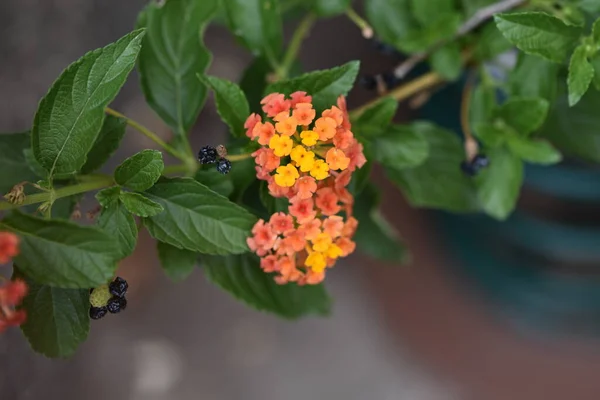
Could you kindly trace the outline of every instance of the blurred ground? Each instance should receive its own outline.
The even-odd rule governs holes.
[[[199,270],[185,283],[172,284],[160,272],[151,241],[144,235],[134,256],[124,262],[122,273],[132,285],[128,310],[123,314],[93,323],[91,337],[72,359],[64,361],[47,360],[32,353],[18,331],[14,330],[0,337],[0,399],[108,399],[119,400],[156,399],[251,400],[255,399],[438,400],[458,398],[451,389],[427,372],[402,344],[389,338],[378,304],[363,283],[364,276],[352,261],[338,267],[329,282],[336,305],[331,319],[309,319],[292,324],[250,310],[207,283]],[[28,129],[38,102],[64,67],[89,50],[105,45],[131,30],[143,1],[20,0],[0,3],[0,60],[0,130],[17,131]],[[377,72],[392,63],[375,53],[361,38],[357,30],[342,18],[320,22],[312,34],[320,39],[309,41],[302,54],[306,69],[325,68],[356,58],[367,58],[365,67],[368,72]],[[248,59],[225,31],[217,28],[209,31],[206,42],[214,52],[213,72],[221,77],[236,78]],[[115,108],[164,134],[166,130],[144,103],[136,79],[132,77],[115,103]],[[223,130],[210,99],[194,131],[193,141],[198,146]],[[117,156],[118,160],[149,144],[136,132],[130,132]]]

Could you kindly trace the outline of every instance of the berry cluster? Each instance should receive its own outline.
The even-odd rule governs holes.
[[[353,136],[344,97],[340,96],[337,105],[323,111],[316,120],[316,111],[312,105],[312,97],[304,92],[294,92],[288,100],[283,94],[275,93],[268,95],[261,101],[266,117],[264,121],[258,114],[251,114],[246,121],[247,136],[264,146],[253,153],[258,178],[267,182],[270,195],[274,197],[286,197],[289,201],[288,213],[275,213],[269,221],[259,220],[252,230],[252,235],[247,241],[251,250],[261,257],[261,266],[264,271],[277,273],[275,279],[277,283],[317,284],[325,278],[325,268],[333,266],[338,258],[346,256],[354,251],[355,244],[351,239],[359,222],[351,216],[354,198],[347,188],[354,171],[366,163],[362,145]],[[344,211],[345,218],[336,214]]]
[[[109,285],[103,285],[90,291],[90,302],[91,306],[89,312],[90,318],[97,320],[103,318],[108,312],[115,314],[125,310],[127,305],[127,301],[125,297],[128,287],[127,281],[120,277],[116,277]]]
[[[489,165],[489,159],[485,155],[481,154],[477,154],[472,160],[468,161],[463,161],[460,166],[462,171],[467,175],[471,177],[477,175],[478,172]]]
[[[227,174],[231,169],[231,162],[226,158],[227,152],[225,146],[220,145],[215,148],[211,146],[205,146],[201,148],[198,154],[198,159],[201,164],[216,164],[216,168],[219,173],[223,174]]]

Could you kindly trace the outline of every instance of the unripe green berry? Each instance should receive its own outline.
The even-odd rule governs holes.
[[[98,307],[98,308],[106,306],[112,295],[109,290],[108,285],[102,285],[92,290],[90,297],[90,304],[94,307]]]

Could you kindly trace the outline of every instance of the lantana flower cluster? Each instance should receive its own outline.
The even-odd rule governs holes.
[[[252,235],[247,241],[251,250],[261,257],[261,268],[268,273],[276,273],[276,283],[317,284],[324,280],[326,269],[334,266],[338,258],[347,256],[355,250],[355,243],[351,240],[359,223],[352,215],[354,199],[347,187],[354,171],[367,163],[361,146],[352,133],[344,96],[338,98],[337,105],[323,111],[318,118],[312,103],[312,96],[300,91],[291,94],[289,98],[279,93],[268,94],[261,102],[266,116],[264,120],[257,114],[251,114],[245,122],[246,135],[263,146],[251,155],[255,158],[257,178],[267,182],[270,196],[289,199],[288,213],[280,212],[272,215],[269,221],[259,220],[252,230]]]
[[[10,281],[0,282],[0,333],[12,326],[18,326],[24,323],[26,319],[26,312],[23,310],[16,310],[16,307],[20,304],[27,293],[28,289],[27,285],[22,279],[17,279]],[[8,232],[0,232],[0,264],[4,264],[8,262],[19,253],[19,238],[15,234]]]

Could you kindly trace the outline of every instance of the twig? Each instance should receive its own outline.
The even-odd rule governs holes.
[[[471,161],[478,154],[478,142],[474,139],[470,125],[469,114],[473,88],[473,82],[474,78],[472,73],[468,78],[463,90],[461,102],[461,109],[460,114],[461,126],[464,137],[464,147],[467,160]]]
[[[525,3],[528,0],[503,0],[480,9],[470,18],[463,24],[459,28],[454,35],[438,42],[425,51],[413,55],[402,63],[394,70],[394,74],[397,78],[402,79],[417,65],[429,57],[435,51],[447,44],[455,40],[464,36],[491,18],[494,14],[510,10]]]

